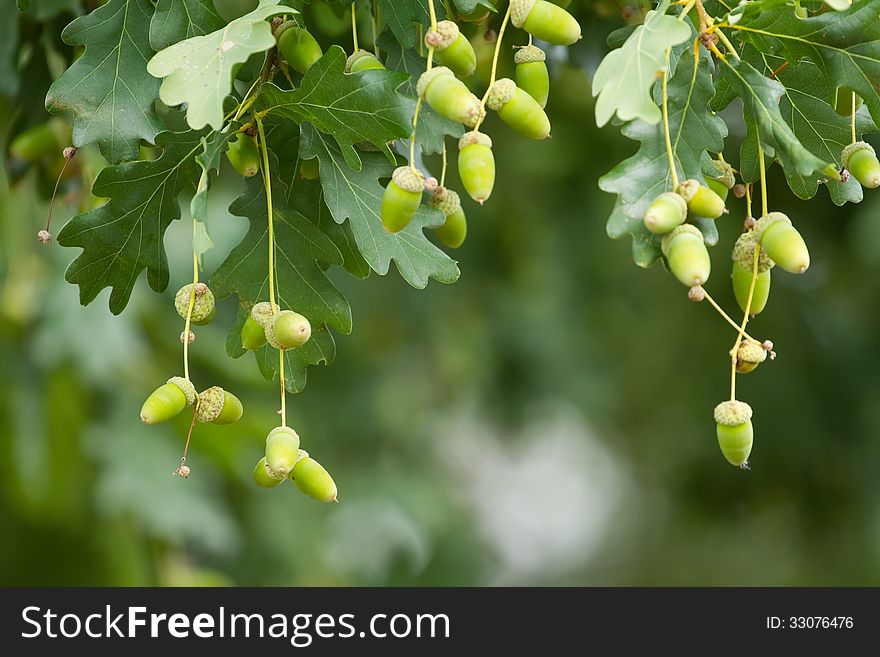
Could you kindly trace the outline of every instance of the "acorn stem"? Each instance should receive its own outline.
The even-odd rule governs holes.
[[[190,426],[188,431],[184,449],[180,464],[173,474],[178,474],[187,478],[188,474],[182,474],[182,468],[184,468],[186,462],[188,449],[196,421],[199,402],[198,396],[194,405],[193,415]]]
[[[353,48],[353,52],[357,52],[359,50],[358,37],[356,17],[356,3],[353,1],[351,4],[351,20],[352,32]]]
[[[857,103],[856,94],[854,90],[852,93],[852,100],[851,123],[851,143],[855,143],[857,141],[856,134],[856,117]]]
[[[284,350],[279,349],[279,369],[280,391],[280,404],[281,426],[285,427],[287,426],[286,419],[286,400],[285,387]]]
[[[748,323],[756,285],[758,276],[759,261],[761,245],[756,241],[753,258],[752,276],[742,322],[740,326],[737,338],[730,353],[732,363],[731,382],[731,401],[735,400],[736,371],[737,355],[741,344],[745,335],[745,329]]]
[[[184,335],[189,337],[192,323],[192,316],[196,298],[196,287],[199,282],[199,275],[198,256],[193,248],[193,284],[187,309],[187,313],[185,321]],[[183,341],[183,352],[184,378],[189,379],[189,364],[188,359],[189,343],[189,339]],[[195,220],[193,220],[193,239],[195,239]]]
[[[670,135],[668,113],[668,95],[667,91],[668,75],[670,63],[670,55],[671,49],[667,48],[665,52],[665,63],[662,80],[662,110],[664,133],[665,143],[669,164],[669,168],[674,190],[679,188],[679,180]]]
[[[761,190],[762,212],[762,216],[766,216],[768,213],[767,186],[766,181],[766,175],[764,158],[764,154],[760,139],[760,132],[756,122],[756,130],[758,135],[757,142]]]
[[[445,180],[447,169],[447,153],[446,144],[444,139],[442,150],[442,161],[440,182],[439,183],[440,187],[445,187]]]
[[[415,159],[416,131],[421,108],[423,100],[419,95],[414,113],[412,123],[412,132],[410,142],[410,154],[409,163],[411,168],[416,172]],[[431,31],[437,31],[437,26],[436,13],[433,0],[429,0],[430,24]],[[426,65],[426,72],[432,70],[433,66],[434,47],[429,45],[428,49]],[[420,30],[420,48],[423,42]]]
[[[52,214],[55,202],[62,178],[70,162],[77,152],[77,147],[71,147],[70,151],[65,147],[65,160],[61,170],[57,177],[50,202],[45,229],[46,232],[49,232]],[[70,153],[69,158],[67,155],[68,151]]]
[[[740,326],[729,316],[711,296],[708,291],[703,288],[705,298],[710,304],[728,324],[732,326],[735,330],[739,331]],[[747,333],[743,333],[743,337],[748,340],[758,345],[763,344],[751,336]]]
[[[490,74],[490,78],[487,89],[481,100],[481,106],[482,110],[472,131],[478,132],[481,125],[486,115],[485,110],[489,95],[496,80],[499,55],[502,42],[507,25],[510,19],[512,3],[508,3],[508,6],[499,29],[493,55],[492,65]]]

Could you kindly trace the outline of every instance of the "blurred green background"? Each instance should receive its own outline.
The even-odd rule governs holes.
[[[187,214],[165,237],[173,279],[166,293],[155,296],[140,279],[130,306],[117,318],[107,311],[107,291],[85,309],[62,274],[76,252],[36,241],[60,163],[56,158],[31,167],[10,160],[4,144],[0,195],[0,585],[879,585],[880,577],[880,196],[871,193],[860,206],[835,209],[822,189],[814,202],[797,202],[774,167],[770,204],[792,215],[811,247],[814,265],[803,278],[776,273],[771,303],[749,330],[775,342],[779,358],[739,381],[740,396],[754,407],[756,439],[749,472],[729,467],[717,448],[711,409],[728,394],[728,350],[735,334],[704,304],[693,304],[662,266],[640,271],[631,261],[629,241],[611,242],[603,229],[614,198],[597,190],[597,178],[636,149],[613,128],[595,129],[588,83],[610,30],[633,18],[633,6],[585,2],[577,8],[586,36],[574,49],[551,51],[554,80],[549,109],[554,139],[541,144],[518,138],[495,120],[488,121],[499,169],[495,195],[483,208],[468,202],[469,239],[455,255],[463,273],[458,283],[415,291],[394,274],[357,281],[338,269],[330,274],[352,303],[356,330],[338,339],[335,363],[310,370],[308,388],[287,402],[292,423],[340,484],[340,505],[321,505],[287,486],[267,491],[252,485],[251,474],[277,410],[277,385],[262,379],[252,358],[227,359],[223,343],[235,314],[234,300],[222,301],[214,324],[200,329],[192,353],[194,378],[233,389],[247,408],[243,420],[231,427],[198,426],[188,461],[194,473],[185,481],[173,477],[189,422],[183,416],[168,426],[142,427],[138,407],[153,388],[180,369],[180,320],[173,308],[173,292],[189,277]],[[32,13],[19,19],[19,40],[6,43],[0,70],[0,114],[4,140],[47,118],[41,100],[70,50],[59,41],[60,29],[82,8],[79,0],[31,0]],[[218,247],[205,258],[211,272],[244,232],[246,223],[224,210],[243,186],[227,171],[212,189],[211,231]],[[732,200],[730,216],[723,218],[709,291],[728,309],[736,307],[727,279],[729,253],[744,214],[744,202]],[[77,160],[82,168],[63,182],[53,233],[88,199],[80,191],[97,159],[87,148]],[[349,40],[332,25],[308,8],[324,42]]]

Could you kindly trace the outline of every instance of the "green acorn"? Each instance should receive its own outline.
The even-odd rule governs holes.
[[[710,275],[711,267],[711,260],[702,235],[699,229],[691,224],[684,224],[677,227],[664,237],[661,243],[661,248],[671,271],[681,283],[689,287],[705,284]]]
[[[664,192],[655,198],[648,207],[643,217],[644,224],[649,231],[656,234],[666,234],[685,222],[687,214],[687,204],[683,197],[674,192]]]
[[[758,220],[754,228],[755,236],[760,242],[767,255],[782,269],[791,273],[803,273],[809,268],[810,260],[808,248],[799,232],[794,228],[791,221],[785,214],[778,212],[772,212]]]
[[[487,100],[487,106],[498,113],[504,122],[521,134],[530,138],[541,140],[549,137],[551,128],[549,119],[543,109],[535,99],[517,86],[515,82],[507,77],[495,81]]]
[[[453,121],[469,126],[474,126],[483,111],[480,101],[467,87],[463,82],[456,77],[450,69],[444,66],[439,66],[427,71],[420,76],[417,85],[418,95],[427,101],[430,106],[441,115]]]
[[[245,321],[241,331],[241,340],[243,348],[247,350],[254,351],[263,347],[266,343],[265,329],[249,314]]]
[[[516,68],[515,78],[517,86],[534,98],[541,108],[546,107],[550,88],[549,74],[546,64],[546,56],[543,50],[532,44],[518,49],[514,57]]]
[[[254,138],[241,131],[237,136],[235,140],[231,142],[226,153],[226,157],[236,172],[245,177],[250,177],[258,173],[260,166],[260,155]]]
[[[694,216],[712,219],[720,217],[725,212],[725,202],[721,197],[709,188],[701,185],[696,179],[688,179],[680,184],[676,191],[684,198],[688,205],[689,212]]]
[[[144,403],[140,412],[141,421],[145,424],[151,425],[167,421],[175,417],[188,405],[194,405],[197,396],[195,388],[189,380],[182,377],[173,377],[153,392]]]
[[[322,49],[314,37],[304,28],[297,26],[294,21],[287,21],[278,28],[276,35],[278,46],[278,50],[285,61],[295,70],[302,74],[306,73],[311,66],[323,56]]]
[[[743,374],[749,373],[755,370],[758,366],[766,360],[767,352],[762,345],[757,344],[748,340],[743,340],[740,344],[737,353],[736,371]]]
[[[880,163],[872,146],[864,141],[859,141],[849,145],[844,148],[841,159],[843,168],[849,171],[864,188],[874,189],[880,186]]]
[[[463,211],[458,193],[445,187],[439,186],[432,191],[429,199],[428,206],[440,209],[443,213],[446,220],[444,224],[436,229],[437,236],[443,244],[451,248],[458,248],[465,240],[467,229],[467,221]]]
[[[710,177],[706,178],[707,186],[714,192],[725,202],[729,192],[735,185],[736,181],[733,169],[728,163],[722,160],[714,160],[713,163],[720,174],[714,177]]]
[[[297,461],[292,470],[290,477],[301,491],[318,501],[337,502],[337,487],[331,476],[321,464],[307,456]]]
[[[466,77],[471,75],[476,67],[476,56],[473,46],[461,32],[457,24],[453,21],[446,20],[438,22],[435,31],[428,31],[425,36],[425,45],[434,48],[434,56],[438,63],[449,68],[457,77]]]
[[[535,37],[555,45],[570,45],[581,39],[581,27],[575,18],[564,9],[545,0],[511,0],[510,9],[510,20],[515,27],[523,29]]]
[[[218,386],[214,386],[203,391],[198,395],[197,418],[199,422],[222,425],[234,423],[240,419],[243,413],[243,408],[239,399],[231,393]]]
[[[732,282],[735,295],[741,310],[745,312],[751,285],[754,254],[757,241],[754,231],[749,231],[740,235],[735,244],[732,253],[733,264],[732,273]],[[766,306],[769,297],[771,282],[770,269],[776,265],[769,257],[763,248],[759,251],[758,272],[749,313],[754,316],[760,314]]]
[[[319,162],[318,157],[308,159],[300,160],[299,173],[301,178],[308,180],[313,180],[318,179],[320,175]]]
[[[377,58],[375,54],[360,48],[347,58],[345,68],[345,73],[356,73],[362,71],[376,69],[384,69],[385,67]]]
[[[191,316],[191,323],[198,325],[203,325],[207,324],[214,318],[215,312],[215,301],[214,296],[206,284],[202,283],[197,283],[194,289],[193,284],[185,285],[177,291],[175,298],[175,307],[179,315],[184,319],[186,319],[192,295],[193,289],[195,290],[195,299]]]
[[[295,349],[304,345],[309,339],[311,335],[311,326],[307,318],[302,315],[291,310],[284,310],[277,314],[272,324],[272,334],[275,340],[284,349]]]
[[[717,427],[717,437],[722,453],[729,463],[740,468],[746,464],[753,445],[752,409],[747,403],[739,401],[726,401],[717,405],[714,411],[714,416]]]
[[[495,180],[495,162],[492,150],[492,141],[489,136],[479,132],[473,131],[464,134],[459,141],[458,171],[461,181],[465,189],[472,199],[482,205],[491,195]]]
[[[9,149],[13,158],[30,163],[37,162],[45,158],[60,155],[62,148],[59,139],[60,130],[56,130],[54,121],[49,121],[32,127],[19,134],[12,140]]]
[[[256,465],[253,472],[254,481],[258,486],[266,488],[274,488],[284,481],[285,477],[276,477],[268,468],[266,457],[263,457]]]
[[[395,169],[383,195],[381,210],[381,216],[383,225],[388,232],[395,233],[408,226],[421,204],[422,194],[425,184],[423,175],[417,170],[409,166],[403,166]]]
[[[265,458],[269,473],[277,477],[283,478],[288,476],[296,463],[300,458],[299,451],[300,439],[297,433],[292,428],[284,426],[273,429],[267,436]]]
[[[854,94],[850,88],[846,87],[837,87],[836,96],[834,107],[836,112],[842,116],[850,117],[853,111],[853,96],[855,95],[855,109],[859,108],[864,100],[859,96]]]

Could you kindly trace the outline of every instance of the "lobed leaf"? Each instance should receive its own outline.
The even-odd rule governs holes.
[[[158,0],[155,11],[150,27],[150,44],[154,51],[159,51],[183,40],[197,36],[204,36],[222,28],[225,23],[214,8],[213,0]]]

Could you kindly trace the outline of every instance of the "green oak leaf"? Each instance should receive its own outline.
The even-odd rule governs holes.
[[[817,172],[826,177],[838,178],[833,162],[833,158],[821,159],[805,148],[783,117],[780,108],[780,101],[786,89],[778,80],[767,78],[746,60],[726,58],[721,60],[722,76],[734,93],[742,99],[744,117],[747,125],[754,124],[759,135],[766,157],[778,159],[786,171],[803,176],[810,176]]]
[[[454,282],[461,275],[456,262],[428,240],[423,231],[427,227],[438,227],[444,220],[439,211],[422,206],[411,223],[404,230],[393,234],[384,230],[381,220],[381,201],[384,190],[379,181],[390,177],[394,167],[378,153],[361,153],[362,167],[357,173],[348,167],[336,144],[306,124],[302,125],[301,156],[308,159],[318,157],[320,165],[320,178],[324,193],[324,199],[335,221],[342,224],[347,218],[359,250],[370,267],[380,275],[386,274],[393,259],[403,279],[418,289],[426,287],[430,278],[446,283]]]
[[[793,64],[806,57],[818,66],[825,78],[853,90],[863,98],[875,123],[880,124],[880,0],[857,0],[848,10],[820,13],[805,19],[797,18],[790,6],[761,7],[760,3],[747,3],[732,12],[731,27],[739,38],[748,42],[765,54],[781,56]],[[836,88],[828,87],[828,102],[834,103]]]
[[[276,250],[277,302],[282,309],[293,309],[307,317],[312,325],[311,339],[300,349],[284,351],[286,388],[295,393],[305,386],[307,365],[332,362],[335,352],[335,346],[328,327],[346,334],[353,328],[349,303],[327,278],[319,263],[342,264],[341,255],[330,239],[309,219],[286,204],[281,195],[273,195],[273,210]],[[240,305],[239,317],[227,340],[227,353],[235,358],[241,355],[240,333],[247,311],[257,302],[269,300],[267,207],[262,177],[254,176],[246,181],[246,190],[230,207],[231,213],[249,219],[249,231],[210,278],[210,285],[218,299],[236,294]],[[278,369],[279,352],[267,345],[255,353],[260,370],[270,379]]]
[[[224,115],[224,100],[231,91],[237,65],[244,64],[252,55],[269,50],[276,44],[267,18],[280,13],[296,13],[288,7],[278,5],[279,0],[261,0],[257,8],[216,31],[204,36],[192,37],[164,49],[152,57],[147,66],[148,72],[157,78],[164,78],[159,93],[161,100],[171,107],[187,103],[186,118],[189,127],[200,129],[208,125],[217,131],[222,127]]]
[[[10,4],[0,9],[0,96],[4,95],[10,97],[14,96],[18,89],[20,84],[18,75],[16,55],[18,43],[19,23],[15,10]]]
[[[52,113],[71,112],[74,118],[73,144],[78,147],[97,141],[105,158],[113,163],[137,158],[141,139],[151,142],[164,127],[154,108],[160,85],[147,71],[146,63],[152,53],[147,44],[153,7],[149,0],[111,0],[86,16],[77,18],[64,29],[61,37],[70,46],[85,46],[85,52],[50,86],[46,99],[46,108]]]
[[[413,98],[411,116],[414,111],[417,97],[416,84],[419,77],[426,69],[426,60],[419,56],[417,49],[405,49],[386,32],[379,37],[379,45],[383,52],[387,52],[386,67],[406,74],[410,77],[398,91]],[[449,136],[457,140],[464,132],[463,126],[440,115],[424,102],[421,107],[416,133],[416,144],[425,154],[441,153],[445,137]]]
[[[154,51],[159,51],[181,41],[192,37],[206,35],[223,28],[225,23],[216,11],[213,4],[213,0],[158,0],[150,28],[150,44]]]
[[[486,8],[491,12],[497,12],[495,5],[489,0],[453,0],[453,4],[460,15],[467,16],[473,13],[478,6]]]
[[[387,143],[411,135],[412,100],[398,93],[397,89],[407,79],[405,75],[384,69],[364,71],[353,75],[344,73],[345,53],[339,46],[333,46],[308,70],[299,89],[287,91],[269,83],[263,86],[257,105],[260,111],[299,123],[308,122],[321,132],[332,135],[338,143],[348,166],[355,170],[360,169],[361,161],[354,144],[367,141],[385,152],[390,161],[394,159]]]
[[[633,241],[633,258],[639,266],[648,267],[660,257],[659,239],[644,227],[642,217],[650,202],[661,193],[672,189],[663,125],[638,119],[623,125],[622,134],[641,143],[639,150],[599,179],[601,190],[619,195],[607,224],[608,235],[615,239],[631,234]],[[678,62],[668,82],[668,104],[670,137],[679,179],[693,178],[704,181],[702,164],[706,157],[705,151],[721,152],[727,132],[726,124],[707,107],[714,93],[711,57],[700,47],[699,65],[695,67],[692,47],[688,44],[676,47]],[[697,225],[701,229],[708,244],[717,243],[718,235],[714,221],[698,220]],[[659,106],[662,101],[659,87],[655,92],[654,103]]]
[[[146,268],[149,286],[159,293],[168,285],[169,273],[163,241],[165,231],[172,221],[181,218],[178,194],[196,176],[194,158],[201,145],[202,134],[190,131],[182,133],[162,132],[155,141],[163,154],[156,160],[131,162],[102,169],[91,190],[95,196],[109,198],[108,202],[93,210],[74,216],[58,234],[58,244],[68,247],[79,247],[84,250],[69,266],[65,275],[66,280],[80,286],[80,302],[86,306],[106,287],[112,287],[109,304],[111,312],[118,314],[125,308],[139,274]]]
[[[651,90],[660,73],[666,68],[665,54],[667,49],[680,44],[691,37],[691,25],[665,14],[672,0],[663,0],[656,9],[648,12],[643,24],[634,30],[621,47],[608,53],[601,62],[593,78],[592,94],[598,97],[595,108],[597,126],[603,126],[616,114],[621,121],[640,119],[650,124],[659,122],[663,115],[652,98]]]
[[[749,45],[741,55],[769,75],[776,72],[775,77],[786,88],[779,104],[781,113],[802,145],[821,159],[840,165],[841,151],[851,140],[851,117],[839,115],[828,102],[827,83],[819,68],[809,60],[802,60],[795,65],[784,66],[785,60],[779,57],[762,54]],[[826,186],[833,202],[839,206],[847,202],[860,202],[863,197],[861,185],[852,177],[846,183],[830,179],[820,173],[805,176],[783,164],[788,184],[794,193],[801,199],[809,199],[816,195],[821,180],[827,180]],[[757,133],[752,122],[742,146],[740,169],[744,181],[753,182],[758,179]],[[856,113],[856,137],[877,130],[864,104]]]
[[[405,48],[410,48],[417,44],[419,32],[416,25],[430,26],[430,17],[428,5],[428,0],[377,0],[380,8],[382,17],[397,41]],[[438,20],[442,20],[444,16],[442,4],[435,0],[435,7]]]

